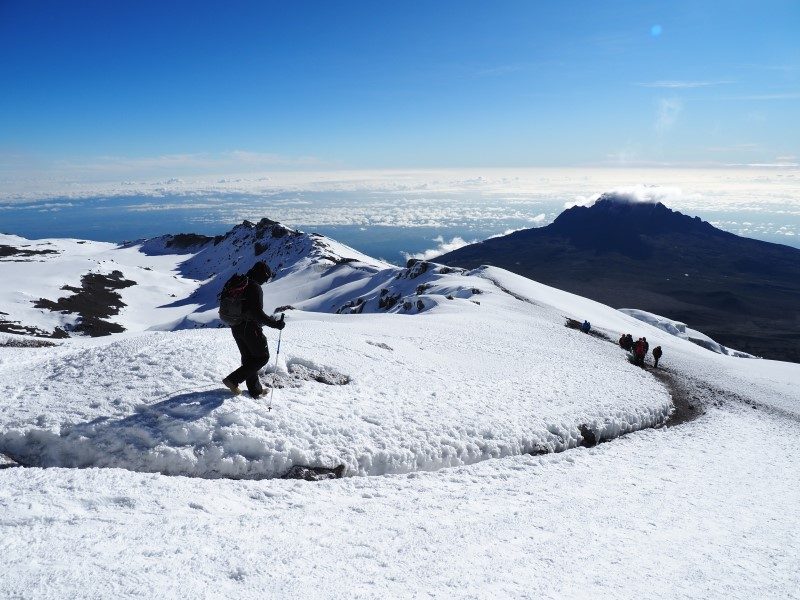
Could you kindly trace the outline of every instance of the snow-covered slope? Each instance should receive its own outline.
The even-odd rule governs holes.
[[[417,313],[429,309],[448,297],[466,299],[475,294],[468,279],[442,276],[464,271],[419,261],[404,269],[376,260],[324,236],[292,230],[265,218],[257,223],[246,222],[215,238],[184,234],[117,245],[79,240],[44,240],[35,242],[14,236],[0,236],[0,247],[11,248],[12,254],[0,257],[3,272],[14,285],[4,288],[0,295],[0,331],[62,336],[66,333],[96,335],[121,331],[166,330],[222,326],[217,317],[218,294],[231,274],[245,272],[258,260],[265,261],[276,275],[269,285],[266,310],[289,309],[338,313],[387,312]],[[108,290],[87,289],[86,277],[117,277],[121,285],[108,278],[98,282]],[[116,293],[119,303],[98,320],[95,313],[106,308]],[[84,326],[90,317],[94,327]]]
[[[22,337],[0,337],[0,451],[30,467],[0,470],[0,519],[7,567],[0,584],[0,596],[84,597],[89,596],[329,597],[430,595],[442,597],[581,597],[790,597],[796,589],[800,498],[791,483],[800,475],[791,445],[800,432],[800,365],[721,355],[606,306],[489,266],[467,271],[419,261],[402,270],[350,251],[330,240],[290,232],[273,236],[274,223],[241,225],[222,239],[165,238],[119,247],[74,241],[41,242],[30,249],[61,249],[63,253],[21,256],[43,262],[0,262],[15,291],[2,288],[3,311],[20,309],[43,290],[56,300],[62,275],[76,287],[86,267],[141,282],[118,290],[125,304],[117,317],[128,331],[97,339],[79,335],[45,347],[9,345]],[[289,304],[278,366],[271,362],[262,379],[277,386],[272,400],[230,395],[219,382],[239,361],[229,330],[215,327],[214,295],[230,272],[245,269],[260,257],[268,261],[278,276],[264,287],[267,308]],[[634,367],[615,341],[627,331],[665,349],[659,372]],[[706,414],[683,426],[646,431],[586,451],[579,446],[664,424],[679,395]],[[314,484],[276,479],[298,465],[330,469],[342,465],[348,478]],[[45,329],[71,318],[34,309],[29,317]],[[595,337],[564,326],[567,319],[591,320]],[[3,243],[22,249],[26,241],[6,236]],[[176,584],[175,569],[197,575]],[[257,257],[254,247],[259,239],[271,242]],[[575,448],[558,456],[530,456]],[[276,332],[267,330],[274,353]]]
[[[547,452],[578,446],[584,439],[582,425],[600,440],[663,423],[671,411],[670,397],[656,380],[629,364],[614,346],[567,328],[560,311],[521,302],[479,275],[448,275],[472,280],[481,304],[457,298],[415,317],[398,314],[330,315],[292,312],[281,344],[289,375],[275,394],[275,410],[267,411],[266,401],[231,397],[218,382],[237,365],[238,355],[229,333],[220,329],[118,336],[112,343],[74,341],[21,368],[12,363],[2,368],[2,394],[14,399],[0,408],[0,449],[28,464],[78,466],[120,466],[136,470],[205,476],[277,477],[296,465],[331,467],[344,464],[348,473],[367,475],[437,469],[508,455]],[[328,385],[314,380],[325,376],[342,385]]]
[[[711,599],[796,598],[800,583],[800,525],[798,521],[800,458],[795,448],[800,425],[748,407],[711,407],[707,416],[686,426],[644,431],[598,447],[544,456],[520,456],[438,471],[379,477],[352,477],[325,482],[211,480],[137,473],[119,469],[8,469],[0,472],[0,527],[5,558],[0,596],[14,598],[278,598],[518,598]]]
[[[136,282],[133,286],[118,290],[124,305],[120,313],[102,320],[120,325],[126,329],[143,330],[158,322],[170,321],[178,318],[196,306],[169,305],[172,299],[189,297],[197,288],[200,282],[179,276],[178,267],[186,257],[178,254],[144,254],[136,246],[122,247],[108,243],[67,239],[31,241],[16,236],[0,235],[0,246],[6,246],[18,252],[0,258],[0,266],[5,284],[0,289],[0,322],[15,323],[25,332],[25,328],[38,335],[52,334],[58,328],[70,331],[79,323],[79,313],[74,310],[63,312],[35,306],[42,299],[55,301],[61,298],[74,297],[82,286],[82,278],[90,274],[108,276],[117,270],[125,281]],[[88,299],[82,304],[92,310],[92,300]],[[24,252],[37,252],[28,256]],[[66,285],[74,289],[64,289]]]
[[[620,311],[641,321],[645,322],[679,338],[686,339],[713,352],[741,358],[755,358],[753,355],[726,347],[701,332],[688,327],[685,323],[680,322],[658,315],[645,311],[637,309],[630,309],[622,308]]]
[[[256,224],[246,222],[220,237],[168,236],[121,246],[61,240],[29,246],[6,236],[18,249],[52,247],[58,253],[35,255],[37,262],[3,264],[11,277],[20,276],[18,289],[55,287],[54,280],[80,272],[86,260],[93,270],[141,280],[119,291],[125,304],[117,318],[129,331],[109,341],[77,339],[41,354],[33,365],[11,361],[3,367],[2,391],[10,401],[0,407],[0,450],[28,464],[51,466],[119,466],[135,470],[213,477],[279,477],[295,465],[332,468],[343,464],[347,473],[368,475],[436,469],[501,456],[555,451],[664,423],[672,410],[669,395],[658,380],[629,364],[617,346],[565,327],[565,318],[589,319],[613,341],[624,331],[638,331],[665,347],[664,364],[670,364],[672,346],[691,356],[701,349],[621,312],[490,266],[467,271],[418,260],[398,269],[320,236],[293,231],[266,219]],[[218,329],[216,294],[232,272],[244,272],[257,260],[266,260],[277,276],[264,286],[266,306],[288,311],[289,319],[281,367],[266,376],[280,386],[280,405],[270,412],[262,401],[229,398],[219,382],[239,361],[228,331]],[[33,295],[19,292],[5,292],[3,301],[15,310]],[[17,272],[22,268],[42,275],[24,280]],[[212,330],[181,333],[162,331],[205,328]]]

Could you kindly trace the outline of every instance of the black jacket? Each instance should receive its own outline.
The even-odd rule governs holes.
[[[264,313],[263,308],[263,289],[259,284],[251,279],[245,290],[242,301],[242,313],[245,321],[255,322],[261,325],[266,325],[273,328],[278,328],[280,321]]]

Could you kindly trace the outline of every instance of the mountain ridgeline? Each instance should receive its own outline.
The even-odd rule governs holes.
[[[635,307],[691,324],[726,345],[766,358],[800,362],[800,249],[743,237],[718,229],[697,217],[692,218],[658,203],[633,202],[607,193],[590,207],[574,207],[565,211],[549,226],[518,231],[509,235],[466,246],[437,258],[436,262],[470,269],[485,264],[500,267],[541,282],[619,308]]]

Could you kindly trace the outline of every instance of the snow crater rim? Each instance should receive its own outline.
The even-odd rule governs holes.
[[[258,456],[257,440],[238,437],[230,439],[227,445],[221,440],[219,431],[207,432],[208,443],[169,448],[162,443],[146,448],[147,424],[164,417],[151,409],[110,423],[104,431],[102,426],[109,419],[97,419],[88,423],[62,427],[60,432],[39,429],[15,430],[0,433],[0,451],[20,466],[47,468],[120,468],[137,472],[212,479],[255,480],[289,478],[315,481],[350,476],[375,476],[407,474],[420,471],[435,471],[474,464],[488,460],[523,455],[541,455],[559,453],[582,447],[592,447],[643,429],[658,428],[667,424],[672,411],[660,414],[653,412],[650,417],[635,424],[610,419],[573,425],[551,424],[534,440],[499,440],[500,446],[488,445],[480,452],[458,458],[454,456],[452,447],[444,448],[440,456],[426,460],[416,457],[417,465],[390,464],[388,456],[383,452],[364,453],[337,460],[326,459],[315,465],[267,451]],[[205,407],[220,405],[223,392],[206,392]],[[138,426],[125,429],[119,422],[130,422],[139,420]],[[170,408],[180,415],[182,406],[176,404]],[[227,423],[236,425],[235,417]],[[195,409],[190,406],[185,415]]]

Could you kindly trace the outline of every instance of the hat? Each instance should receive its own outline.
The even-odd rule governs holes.
[[[267,264],[263,261],[258,261],[251,268],[248,272],[248,275],[260,283],[265,283],[272,275],[271,271]]]

